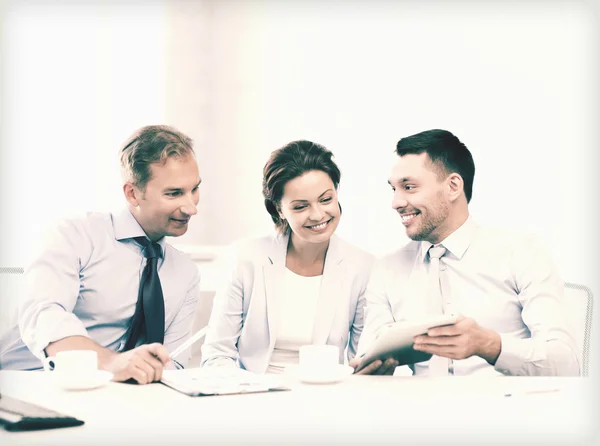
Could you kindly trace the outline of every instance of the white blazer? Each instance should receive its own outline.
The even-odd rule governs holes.
[[[277,337],[276,327],[280,290],[285,272],[288,236],[259,238],[235,244],[229,258],[230,264],[223,282],[216,294],[205,341],[202,347],[202,365],[235,361],[241,368],[258,373],[264,373],[268,367]],[[340,351],[339,363],[343,363],[343,352],[348,346],[348,359],[354,358],[364,323],[365,291],[374,257],[333,235],[326,256],[312,340],[312,344],[328,344],[337,346]]]

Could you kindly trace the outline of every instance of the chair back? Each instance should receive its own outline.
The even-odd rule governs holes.
[[[24,279],[23,274],[25,270],[21,267],[0,267],[0,303],[1,307],[0,316],[0,333],[4,333],[8,329],[16,322],[18,305],[23,297],[24,291]]]
[[[589,372],[591,331],[592,327],[593,305],[593,296],[591,291],[588,287],[578,284],[565,282],[564,287],[564,294],[566,305],[568,322],[569,322],[575,339],[581,364],[581,376],[588,376]]]

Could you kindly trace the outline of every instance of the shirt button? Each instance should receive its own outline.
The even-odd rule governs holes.
[[[440,270],[443,271],[445,271],[447,267],[446,266],[446,265],[441,264],[440,266]]]

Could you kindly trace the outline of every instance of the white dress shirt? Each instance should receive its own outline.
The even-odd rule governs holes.
[[[440,243],[448,250],[440,262],[440,280],[446,308],[454,312],[473,319],[481,326],[499,332],[501,339],[501,352],[494,366],[477,356],[454,361],[454,375],[490,373],[510,375],[579,375],[579,366],[574,339],[567,327],[563,297],[563,284],[547,252],[533,236],[480,227],[469,217],[462,226]],[[359,347],[359,354],[364,353],[381,331],[391,323],[403,320],[417,320],[427,316],[427,294],[429,261],[427,255],[431,243],[411,241],[399,251],[378,261],[374,267],[366,293],[365,326]],[[413,367],[415,374],[427,374],[427,365],[423,363]]]
[[[299,364],[299,348],[304,345],[312,344],[312,338],[322,278],[322,275],[310,277],[301,276],[286,268],[282,289],[279,311],[278,330],[278,335],[269,364],[268,373],[282,373],[288,365]]]
[[[26,270],[25,278],[27,291],[24,300],[19,306],[18,323],[3,334],[0,340],[0,367],[6,369],[39,369],[45,355],[44,350],[49,343],[71,336],[86,336],[102,346],[117,352],[124,348],[128,328],[135,311],[141,274],[147,261],[140,246],[131,238],[146,234],[127,208],[120,213],[89,213],[84,216],[63,221],[51,232],[41,253]],[[171,247],[164,239],[158,240],[164,254],[157,266],[165,303],[165,332],[164,345],[170,352],[189,337],[199,296],[199,273],[195,264],[184,254]],[[187,361],[187,354],[183,353],[177,360],[184,365]]]

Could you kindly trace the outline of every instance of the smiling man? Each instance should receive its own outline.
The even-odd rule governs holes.
[[[365,326],[358,353],[364,353],[378,336],[392,324],[399,321],[416,322],[444,313],[459,315],[456,324],[431,329],[425,334],[414,338],[414,349],[432,355],[431,360],[409,365],[414,375],[465,375],[479,373],[513,375],[578,375],[579,365],[573,338],[564,319],[563,284],[547,253],[532,236],[480,227],[469,214],[468,204],[471,200],[475,168],[471,153],[457,137],[445,130],[429,130],[400,140],[397,145],[395,162],[388,181],[393,191],[392,207],[397,212],[411,242],[395,253],[382,259],[374,266],[366,294]],[[398,363],[393,357],[382,361],[376,360],[359,373],[392,374]]]
[[[181,236],[186,232],[191,217],[197,213],[200,179],[191,139],[173,128],[166,126],[147,126],[136,131],[126,142],[120,152],[124,196],[128,205],[119,213],[92,213],[63,221],[51,233],[41,253],[26,270],[27,294],[19,309],[18,323],[2,337],[0,348],[0,368],[29,370],[41,368],[43,359],[66,350],[95,350],[98,354],[99,368],[112,372],[116,381],[134,380],[141,384],[160,380],[163,369],[170,361],[169,353],[189,337],[199,296],[199,276],[197,268],[189,258],[166,243],[165,236]],[[176,361],[185,364],[187,355],[183,354]]]

